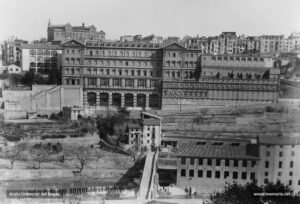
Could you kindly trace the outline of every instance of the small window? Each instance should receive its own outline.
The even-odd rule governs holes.
[[[293,168],[293,161],[290,161],[290,168]]]
[[[255,180],[255,172],[251,172],[250,174],[250,178],[251,180]]]
[[[245,180],[247,179],[247,172],[242,172],[242,179]]]
[[[293,171],[289,172],[289,176],[293,176],[293,172],[291,172]]]
[[[190,165],[194,165],[194,158],[190,158]]]
[[[291,151],[291,156],[294,156],[295,155],[294,151]]]
[[[207,159],[207,165],[210,166],[212,165],[212,159]]]
[[[189,177],[194,177],[194,171],[195,170],[191,169],[189,171]]]
[[[278,168],[282,168],[282,161],[279,161],[278,166]]]
[[[266,177],[264,180],[264,184],[268,184],[268,179]]]
[[[269,161],[265,161],[265,168],[269,168]]]
[[[231,160],[227,159],[225,161],[225,166],[229,166],[230,165],[230,161]]]
[[[229,171],[224,171],[224,177],[225,179],[229,177]]]
[[[289,185],[292,185],[292,180],[289,180]]]
[[[206,177],[209,178],[211,178],[212,175],[212,171],[208,170],[207,173]]]
[[[283,157],[283,152],[279,152],[279,157]]]
[[[199,162],[198,163],[199,165],[203,165],[203,159],[201,158],[198,159]]]
[[[203,170],[198,170],[198,177],[202,178],[203,176]]]
[[[281,175],[282,177],[282,172],[280,170],[278,173],[279,178]]]
[[[216,166],[220,166],[221,160],[220,159],[216,159]]]
[[[233,179],[238,179],[238,173],[239,172],[235,171],[233,173]]]
[[[256,161],[252,161],[251,164],[252,167],[255,167],[256,163]]]
[[[238,160],[234,160],[234,167],[238,167]]]
[[[243,167],[247,167],[247,160],[243,160]]]
[[[185,158],[181,158],[181,164],[184,165],[186,164],[186,159]]]
[[[181,177],[185,177],[186,175],[186,170],[185,169],[181,169]]]
[[[215,178],[220,178],[220,171],[216,171],[215,174]]]
[[[265,172],[265,176],[267,177],[268,176],[268,172]]]
[[[266,157],[270,157],[270,151],[266,151]]]

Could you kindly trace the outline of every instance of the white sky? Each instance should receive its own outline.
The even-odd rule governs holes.
[[[198,35],[218,35],[223,31],[235,31],[239,34],[253,35],[272,34],[283,34],[286,36],[295,31],[300,31],[300,0],[0,0],[0,42],[12,35],[25,40],[32,40],[47,37],[47,25],[50,17],[52,24],[66,24],[68,21],[72,25],[81,25],[84,21],[86,25],[95,25],[97,29],[106,32],[107,39],[118,39],[122,35],[130,35],[141,34],[145,36],[152,34],[160,35],[164,37],[171,36],[177,36],[182,37],[186,35],[194,36]]]

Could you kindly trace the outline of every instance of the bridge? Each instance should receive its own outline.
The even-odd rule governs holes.
[[[141,200],[139,201],[145,200],[149,200],[156,199],[157,187],[155,184],[155,178],[157,166],[158,152],[158,150],[154,151],[156,152],[149,151],[147,154],[143,172],[142,179],[140,185],[139,192],[138,190],[137,200]]]

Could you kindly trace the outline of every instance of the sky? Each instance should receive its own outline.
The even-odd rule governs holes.
[[[118,39],[123,35],[133,35],[140,34],[144,36],[153,34],[165,37],[170,36],[175,36],[182,37],[186,35],[193,36],[211,36],[218,35],[224,31],[235,31],[239,34],[252,35],[274,34],[287,36],[292,32],[296,31],[300,32],[300,0],[0,0],[0,42],[13,35],[21,39],[32,41],[43,37],[47,37],[47,26],[50,18],[51,24],[63,24],[70,23],[71,25],[78,26],[84,22],[86,26],[91,25],[96,26],[97,30],[103,30],[106,34],[106,39]]]

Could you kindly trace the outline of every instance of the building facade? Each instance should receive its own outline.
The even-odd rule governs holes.
[[[150,150],[152,146],[153,147],[157,147],[161,145],[161,124],[162,118],[156,115],[150,114],[152,113],[142,112],[141,115],[141,120],[137,120],[137,119],[129,121],[128,126],[128,143],[129,147],[136,147],[139,151],[143,148]]]
[[[72,85],[82,85],[84,92],[84,106],[97,110],[103,108],[119,106],[133,108],[160,108],[161,92],[161,60],[162,56],[159,44],[146,43],[140,42],[102,42],[92,41],[85,44],[80,43],[77,41],[73,40],[63,44],[63,58],[62,83]]]
[[[41,44],[27,44],[21,46],[21,51],[22,55],[21,66],[23,71],[28,71],[29,69],[33,69],[37,71],[41,69],[60,69],[61,67],[61,60],[62,50],[60,46],[59,45]]]
[[[237,142],[202,140],[204,141],[179,143],[178,148],[178,152],[176,153],[177,159],[177,171],[176,186],[191,193],[203,194],[208,195],[216,191],[222,191],[227,183],[236,183],[244,185],[253,181],[253,180],[257,180],[259,172],[259,158],[257,145],[255,144]]]
[[[5,41],[3,45],[1,46],[2,50],[2,61],[3,65],[15,64],[18,66],[20,66],[22,56],[21,55],[21,51],[20,47],[23,45],[28,43],[27,41],[15,39],[13,40],[9,40]]]
[[[202,54],[199,46],[188,48],[178,43],[173,42],[163,47],[156,43],[136,42],[112,42],[90,41],[83,43],[75,40],[71,40],[62,45],[63,51],[62,85],[82,85],[84,92],[84,106],[91,110],[99,110],[119,106],[133,108],[176,109],[212,105],[224,105],[240,103],[274,102],[278,99],[279,83],[279,70],[272,67],[274,62],[271,57],[264,57],[256,55],[225,55],[215,56]]]
[[[73,39],[82,40],[88,40],[86,39],[92,40],[90,39],[97,40],[105,40],[105,32],[101,31],[98,32],[95,26],[85,26],[84,22],[81,26],[72,26],[72,25],[68,23],[64,25],[51,25],[50,20],[49,22],[47,32],[47,40],[50,41],[59,41],[64,42],[67,40]]]
[[[258,184],[261,185],[268,184],[266,183],[270,182],[276,183],[278,181],[290,187],[296,194],[300,194],[300,163],[299,159],[300,151],[300,138],[296,136],[292,137],[275,136],[271,137],[263,136],[259,138],[260,148],[260,157],[261,161],[259,169],[260,169],[259,176]]]

